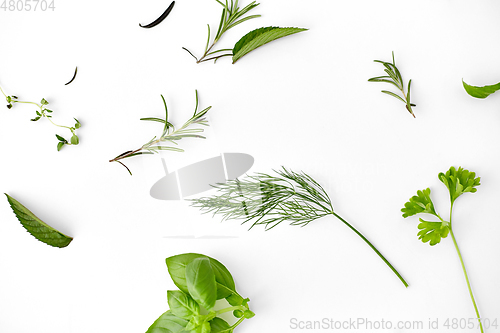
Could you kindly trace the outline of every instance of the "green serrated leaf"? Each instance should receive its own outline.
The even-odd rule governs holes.
[[[72,238],[63,234],[45,223],[37,217],[28,209],[12,197],[5,193],[9,203],[16,216],[26,230],[33,236],[40,241],[51,246],[61,248],[68,246],[71,242]]]
[[[417,196],[414,196],[404,205],[405,207],[401,209],[404,218],[415,215],[421,213],[426,213],[431,214],[437,216],[437,214],[435,211],[433,203],[430,197],[431,190],[428,188],[422,191],[417,191]]]
[[[462,80],[464,88],[469,95],[473,97],[483,99],[496,92],[496,91],[500,90],[500,83],[498,83],[494,85],[489,85],[480,87],[476,86],[473,86],[466,83]]]
[[[426,221],[420,218],[419,219],[420,222],[417,228],[421,230],[417,234],[420,240],[424,243],[430,242],[430,245],[433,246],[440,243],[441,239],[447,237],[450,230],[447,222],[434,222]]]
[[[458,197],[464,193],[469,192],[474,193],[477,191],[476,187],[480,185],[480,177],[475,178],[475,173],[464,169],[460,167],[456,170],[453,166],[445,173],[440,173],[438,177],[445,184],[449,191],[450,195],[450,199],[452,204]]]
[[[288,27],[287,28],[275,27],[264,27],[252,31],[247,34],[240,39],[235,45],[233,49],[233,55],[232,59],[234,64],[242,57],[255,49],[277,39],[304,31],[309,29]]]

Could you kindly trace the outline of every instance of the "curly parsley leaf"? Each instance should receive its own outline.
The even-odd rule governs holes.
[[[12,209],[24,228],[33,236],[40,241],[51,246],[61,248],[68,246],[73,239],[70,237],[63,234],[45,223],[19,202],[7,194],[5,194]]]
[[[420,240],[424,243],[430,242],[430,245],[433,246],[439,243],[442,238],[446,238],[449,233],[449,222],[436,222],[426,221],[420,218],[419,219],[420,222],[417,228],[421,230],[417,234]]]
[[[445,173],[440,173],[438,177],[445,184],[449,191],[450,195],[450,199],[452,204],[458,197],[464,193],[469,192],[474,193],[477,191],[476,187],[480,185],[480,177],[475,178],[475,173],[464,169],[460,167],[456,170],[453,166]]]
[[[417,191],[417,195],[410,198],[408,202],[405,203],[405,207],[401,209],[404,218],[415,215],[421,213],[425,213],[437,216],[433,203],[430,197],[431,190],[428,188],[421,191]]]
[[[494,85],[489,85],[480,87],[476,86],[469,85],[462,80],[464,88],[469,95],[473,97],[483,99],[494,93],[499,90],[500,90],[500,83],[498,83]]]

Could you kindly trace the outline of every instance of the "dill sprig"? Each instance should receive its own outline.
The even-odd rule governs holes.
[[[404,84],[402,76],[396,65],[394,56],[394,52],[392,52],[392,63],[379,60],[374,60],[374,62],[380,63],[385,67],[384,71],[388,75],[371,78],[367,81],[372,82],[383,82],[392,84],[402,92],[402,97],[392,92],[386,90],[382,90],[383,93],[387,94],[396,98],[400,100],[406,104],[406,108],[415,119],[412,107],[417,105],[410,103],[410,95],[411,79],[409,80],[408,85],[407,93],[405,93]]]
[[[345,224],[368,244],[392,270],[407,288],[407,283],[399,273],[365,236],[335,212],[329,196],[322,186],[310,176],[303,172],[298,173],[284,168],[277,170],[274,176],[263,173],[248,176],[243,180],[230,180],[225,183],[216,184],[218,194],[210,197],[205,197],[191,200],[193,207],[199,208],[204,212],[222,215],[223,220],[242,219],[243,223],[252,222],[251,228],[257,225],[264,225],[267,231],[286,221],[292,225],[305,226],[316,220],[329,215],[333,215]]]
[[[212,52],[212,49],[226,31],[245,21],[262,16],[260,15],[252,15],[244,17],[248,12],[259,5],[256,1],[254,1],[240,10],[239,0],[230,0],[232,1],[225,0],[225,4],[219,0],[215,0],[223,7],[221,18],[217,32],[212,43],[210,45],[211,33],[210,25],[207,23],[208,31],[208,36],[207,41],[203,55],[199,59],[191,52],[186,48],[182,47],[185,50],[195,58],[197,63],[199,63],[211,60],[217,61],[217,59],[227,56],[233,56],[232,49],[220,49]],[[221,52],[231,52],[220,55],[215,55]]]
[[[177,129],[168,120],[168,110],[165,98],[161,94],[165,109],[165,119],[153,117],[143,118],[139,120],[148,121],[159,122],[164,124],[163,132],[159,137],[155,136],[145,144],[137,149],[127,151],[108,161],[111,162],[117,162],[126,168],[131,176],[132,174],[130,170],[121,160],[135,156],[141,155],[158,153],[166,150],[178,152],[183,152],[183,149],[167,145],[164,144],[166,143],[178,145],[177,141],[186,138],[198,138],[205,139],[205,137],[199,134],[203,132],[204,128],[189,128],[194,125],[199,125],[208,126],[208,121],[204,117],[211,108],[210,106],[198,112],[198,92],[195,90],[196,100],[195,110],[193,116],[188,120],[181,127]]]

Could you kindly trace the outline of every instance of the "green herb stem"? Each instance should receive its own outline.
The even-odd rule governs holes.
[[[337,218],[350,228],[352,230],[368,244],[379,256],[389,267],[398,277],[405,286],[406,287],[410,286],[409,285],[401,275],[392,265],[372,243],[362,234],[355,228],[345,220],[334,212],[332,211],[331,210],[331,214]]]
[[[240,310],[244,311],[248,309],[247,307],[240,305],[242,306],[234,306],[223,309],[216,311],[216,315],[219,315],[224,313],[231,312],[236,310]]]
[[[464,274],[468,288],[469,293],[476,313],[477,319],[479,323],[481,332],[484,333],[484,332],[479,311],[475,300],[471,286],[466,269],[463,258],[462,256],[452,229],[451,221],[452,219],[452,215],[453,203],[451,204],[450,213],[450,225],[449,227],[451,236],[456,250],[461,263],[461,264]]]

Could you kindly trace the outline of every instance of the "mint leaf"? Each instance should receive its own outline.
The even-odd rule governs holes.
[[[498,83],[494,85],[489,85],[480,87],[476,86],[469,85],[463,81],[462,81],[465,89],[468,94],[473,97],[483,99],[494,93],[499,90],[500,90],[500,83]]]
[[[290,35],[304,31],[309,29],[289,27],[285,28],[277,27],[264,27],[252,31],[247,34],[240,39],[235,45],[233,49],[233,64],[237,62],[240,58],[259,47],[277,39]]]
[[[37,217],[28,209],[16,200],[5,193],[9,203],[16,216],[26,230],[33,236],[40,241],[51,246],[61,248],[68,246],[72,240],[72,238],[63,234],[45,223]]]
[[[476,187],[480,185],[480,177],[475,178],[475,173],[464,169],[460,166],[458,170],[452,166],[446,173],[440,173],[438,176],[441,181],[445,184],[449,191],[450,195],[450,199],[452,204],[458,197],[464,193],[469,192],[474,193],[477,191]]]
[[[430,245],[433,246],[439,243],[442,238],[446,238],[448,236],[449,232],[448,222],[434,222],[426,221],[420,218],[419,219],[420,222],[417,228],[421,230],[417,234],[420,240],[424,243],[430,242]]]
[[[437,214],[435,211],[433,203],[430,197],[431,190],[428,188],[421,191],[417,191],[417,196],[414,196],[404,205],[405,207],[401,209],[404,218],[415,215],[420,213],[424,213],[431,214],[437,216]]]

